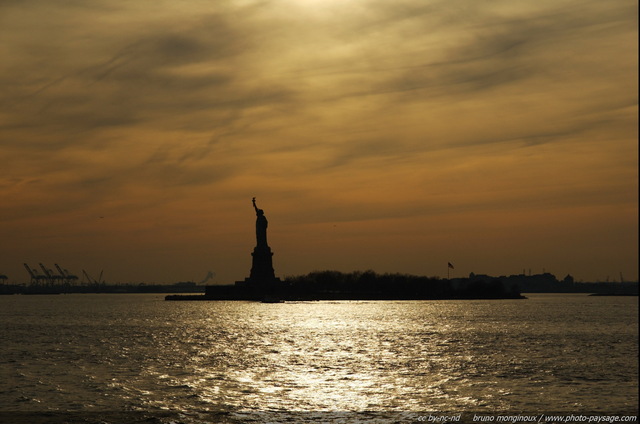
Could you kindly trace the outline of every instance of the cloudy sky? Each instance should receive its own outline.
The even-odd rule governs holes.
[[[266,213],[276,274],[282,277],[326,269],[395,272],[447,277],[447,261],[454,264],[453,276],[466,276],[471,272],[498,275],[550,272],[561,278],[569,274],[582,281],[638,279],[638,9],[636,0],[206,0],[3,0],[0,4],[0,271],[18,283],[29,281],[22,264],[59,264],[80,276],[83,269],[110,282],[155,282],[200,281],[211,269],[217,283],[230,283],[248,276],[255,236],[252,196]]]

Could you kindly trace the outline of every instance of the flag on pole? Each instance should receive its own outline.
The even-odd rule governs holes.
[[[454,267],[449,261],[448,263],[448,268],[453,269],[454,269]]]

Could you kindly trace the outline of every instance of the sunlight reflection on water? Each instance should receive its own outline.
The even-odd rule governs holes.
[[[3,299],[2,369],[10,375],[0,385],[0,401],[14,410],[88,410],[267,411],[525,411],[535,410],[612,412],[637,411],[638,335],[636,298],[592,298],[582,295],[533,295],[529,300],[479,301],[346,302],[309,302],[274,304],[239,302],[164,302],[159,295],[70,295]]]

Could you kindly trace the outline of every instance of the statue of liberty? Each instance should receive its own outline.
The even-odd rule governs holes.
[[[255,197],[253,197],[252,202],[257,215],[256,222],[256,234],[257,246],[261,247],[268,246],[267,241],[267,232],[268,222],[264,214],[263,210],[258,208],[256,205]]]
[[[257,243],[251,254],[252,258],[252,264],[249,277],[235,282],[234,286],[221,286],[215,285],[207,286],[205,294],[205,298],[209,299],[224,300],[261,300],[267,302],[279,301],[280,297],[284,294],[285,285],[275,274],[272,261],[273,253],[267,243],[267,232],[268,222],[263,210],[258,208],[256,204],[256,198],[252,197],[252,203],[256,213],[256,239]]]
[[[268,222],[263,210],[258,208],[256,204],[256,197],[251,200],[256,213],[256,239],[257,243],[252,253],[252,266],[249,279],[244,280],[254,284],[263,284],[277,282],[281,281],[275,275],[272,263],[272,258],[273,254],[267,243],[267,232]]]

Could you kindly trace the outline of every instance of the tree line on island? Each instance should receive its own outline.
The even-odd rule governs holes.
[[[453,280],[442,279],[435,277],[419,276],[400,273],[389,273],[379,274],[371,270],[363,271],[343,272],[332,270],[314,271],[304,275],[285,277],[283,284],[288,292],[292,294],[318,293],[329,299],[334,295],[338,298],[357,299],[387,299],[391,300],[414,299],[444,299],[467,298],[521,298],[520,292],[517,285],[506,285],[498,278],[487,280],[481,279],[473,280],[469,279]]]
[[[443,299],[523,299],[516,285],[508,285],[497,279],[486,280],[480,279],[473,280],[465,279],[452,280],[396,273],[379,274],[373,271],[357,271],[345,273],[338,271],[329,270],[327,271],[316,271],[303,275],[285,277],[282,281],[278,278],[263,280],[247,279],[231,285],[208,285],[203,296],[167,296],[167,300],[238,300],[283,301],[342,300],[420,300]]]

